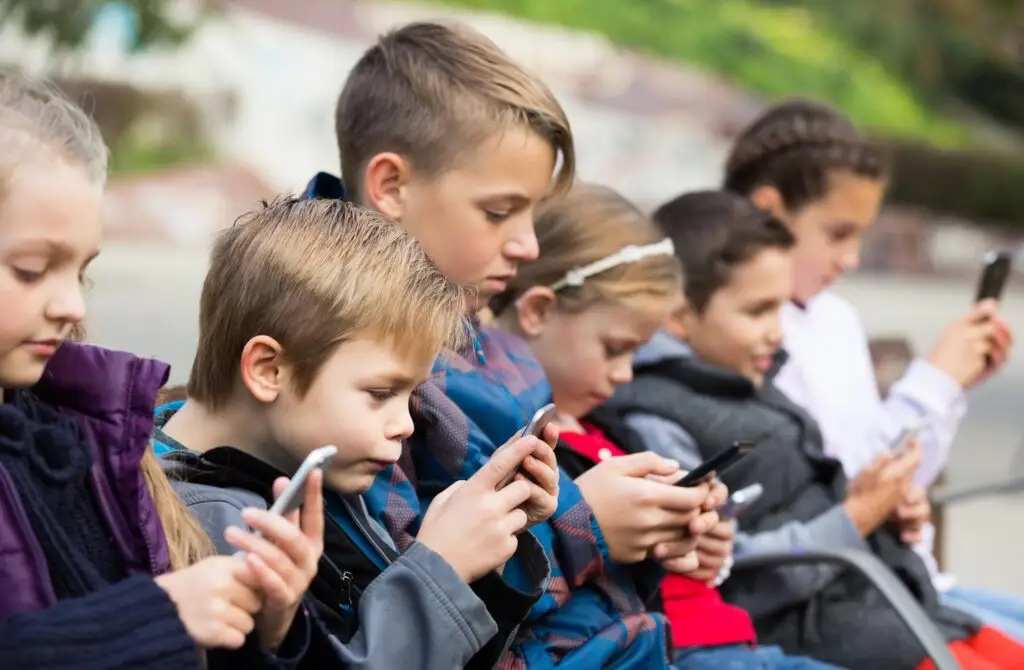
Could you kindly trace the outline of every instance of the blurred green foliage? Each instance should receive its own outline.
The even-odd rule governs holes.
[[[98,15],[104,9],[124,12],[122,16],[130,22],[133,40],[129,48],[136,51],[156,46],[179,44],[189,36],[203,18],[206,7],[205,3],[200,3],[200,14],[193,19],[182,19],[181,12],[174,12],[174,0],[0,0],[0,26],[10,21],[18,22],[27,35],[48,37],[56,52],[70,52],[82,46],[89,37]]]
[[[445,0],[447,4],[510,14],[525,19],[597,32],[624,46],[681,60],[768,96],[804,94],[821,98],[843,108],[861,127],[917,139],[941,146],[963,146],[969,138],[965,127],[921,101],[915,92],[899,75],[889,72],[878,57],[854,47],[821,20],[810,8],[782,3],[766,3],[753,0]]]

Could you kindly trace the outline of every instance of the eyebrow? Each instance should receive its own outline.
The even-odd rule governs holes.
[[[31,248],[34,252],[38,246],[47,250],[61,255],[74,256],[74,251],[72,247],[63,241],[51,238],[30,238],[17,242],[13,245],[16,252],[23,252],[23,248]],[[93,261],[100,254],[100,250],[96,249],[87,256],[86,263]]]

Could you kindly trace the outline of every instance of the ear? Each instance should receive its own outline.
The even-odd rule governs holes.
[[[680,305],[674,309],[663,325],[664,330],[677,339],[682,340],[687,340],[689,336],[694,330],[696,323],[700,316],[687,299],[684,299]]]
[[[368,164],[365,171],[364,195],[365,205],[396,221],[401,221],[405,207],[405,194],[411,173],[410,166],[404,158],[395,153],[386,152],[375,155]]]
[[[788,215],[782,196],[778,189],[773,186],[767,185],[763,185],[756,188],[750,195],[750,199],[755,205],[761,209],[769,212],[777,218],[783,221],[787,221]]]
[[[523,336],[527,339],[538,337],[557,310],[557,300],[554,292],[548,287],[536,286],[530,288],[521,295],[514,305],[516,311],[517,323]]]
[[[242,382],[247,391],[260,403],[268,404],[276,401],[283,388],[287,378],[282,346],[273,338],[261,335],[250,339],[243,348],[240,364]]]

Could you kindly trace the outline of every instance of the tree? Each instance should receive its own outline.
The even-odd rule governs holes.
[[[89,37],[98,19],[106,14],[128,23],[128,42],[125,46],[132,52],[156,46],[178,44],[188,37],[199,24],[209,9],[209,3],[203,0],[186,3],[179,0],[0,0],[0,29],[13,22],[29,35],[48,38],[56,52],[71,52],[81,47]]]

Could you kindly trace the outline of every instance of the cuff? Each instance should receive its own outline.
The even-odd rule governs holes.
[[[915,404],[923,416],[932,416],[945,417],[954,412],[957,406],[965,402],[964,390],[952,377],[923,358],[918,358],[913,361],[903,376],[894,384],[890,395],[898,395]]]

